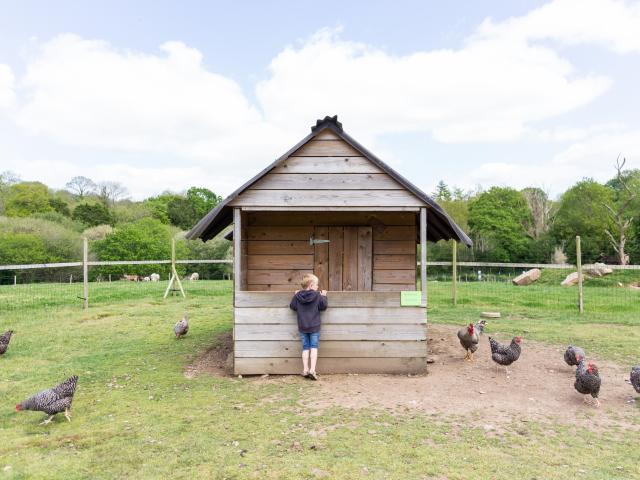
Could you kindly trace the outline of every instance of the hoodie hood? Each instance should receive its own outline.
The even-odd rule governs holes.
[[[319,295],[319,292],[314,290],[300,290],[299,292],[295,294],[296,297],[299,302],[303,304],[310,303],[314,301],[317,295]]]

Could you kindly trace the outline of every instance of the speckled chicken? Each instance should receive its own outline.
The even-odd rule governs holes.
[[[505,372],[508,376],[509,372],[507,367],[519,359],[521,351],[521,336],[514,336],[509,346],[502,345],[491,337],[489,339],[492,360],[497,364],[505,366]]]
[[[582,358],[586,358],[586,355],[583,349],[570,345],[567,349],[564,354],[564,361],[570,366],[576,366],[580,363],[577,359],[578,355]]]
[[[1,355],[5,354],[8,348],[12,334],[15,333],[11,330],[9,330],[5,332],[0,336],[0,355]]]
[[[601,383],[597,366],[591,362],[587,363],[586,359],[582,357],[578,357],[579,362],[575,376],[574,388],[580,393],[586,395],[591,395],[595,400],[595,404],[598,408],[600,404],[598,399]],[[587,401],[586,396],[583,400]]]
[[[176,338],[179,338],[187,334],[189,329],[188,318],[186,312],[183,318],[183,319],[176,323],[174,327],[174,331]]]
[[[78,376],[74,375],[55,387],[38,393],[24,401],[16,405],[16,411],[28,410],[35,411],[42,411],[50,416],[40,424],[46,424],[50,422],[56,414],[63,412],[68,421],[71,421],[70,411],[77,384]]]
[[[469,325],[459,330],[457,334],[461,345],[466,351],[464,359],[469,361],[473,361],[473,353],[475,353],[478,347],[479,339],[479,335],[483,332],[486,322],[487,321],[481,320],[475,324],[469,322]]]
[[[630,374],[630,383],[633,387],[637,393],[640,393],[640,365],[633,367]]]

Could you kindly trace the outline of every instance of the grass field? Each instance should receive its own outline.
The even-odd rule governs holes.
[[[560,479],[577,477],[583,479],[640,478],[637,456],[638,429],[591,429],[538,421],[508,425],[499,436],[487,435],[483,429],[467,425],[465,417],[398,414],[372,409],[356,411],[335,407],[319,412],[304,412],[298,401],[313,394],[314,383],[302,381],[270,383],[202,375],[186,379],[183,369],[220,334],[231,330],[231,283],[202,281],[188,284],[188,299],[172,298],[161,300],[163,284],[129,284],[122,282],[91,287],[91,309],[86,314],[68,297],[81,295],[81,286],[71,285],[65,297],[56,287],[0,287],[0,331],[10,327],[17,331],[7,354],[0,358],[0,478],[269,478],[297,478]],[[429,322],[458,324],[477,319],[479,310],[501,310],[503,318],[490,324],[489,332],[517,333],[554,344],[579,343],[602,356],[625,364],[640,363],[640,293],[606,286],[588,286],[587,299],[587,313],[579,317],[575,310],[575,290],[545,285],[517,289],[508,285],[461,284],[458,308],[449,306],[450,285],[441,281],[429,283],[430,301]],[[49,387],[73,373],[81,376],[69,424],[62,416],[47,426],[38,425],[45,415],[32,412],[15,413],[14,405],[39,389]],[[193,328],[185,339],[176,342],[170,329],[187,307]]]

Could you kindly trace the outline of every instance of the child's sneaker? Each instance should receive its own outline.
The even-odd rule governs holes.
[[[310,378],[312,380],[317,381],[318,379],[318,375],[314,372],[309,372],[308,377],[306,378]]]

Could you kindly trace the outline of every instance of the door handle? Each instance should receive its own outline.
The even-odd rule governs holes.
[[[312,236],[310,238],[310,245],[315,245],[319,244],[330,243],[330,240],[326,239],[315,239],[312,234]]]

